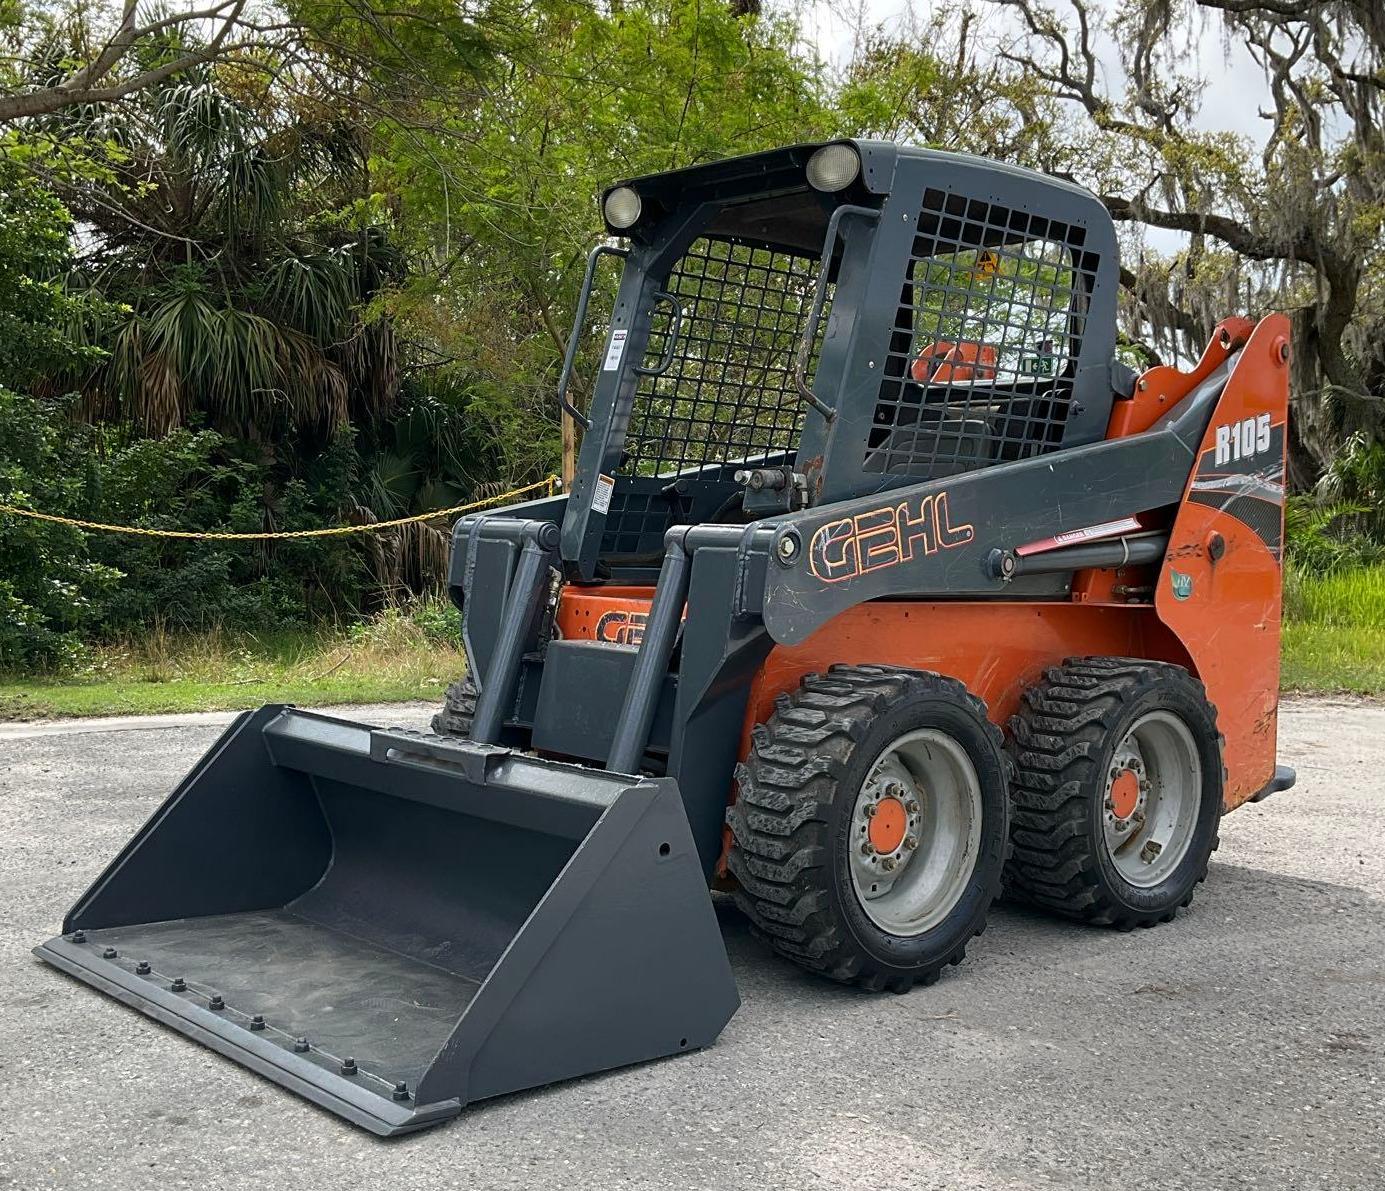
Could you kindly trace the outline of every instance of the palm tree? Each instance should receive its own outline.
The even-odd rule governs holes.
[[[383,228],[341,216],[363,191],[365,163],[357,131],[318,113],[287,112],[237,88],[227,72],[204,68],[165,83],[119,109],[72,109],[49,121],[52,134],[110,146],[103,165],[113,175],[96,186],[68,178],[59,190],[75,216],[85,249],[71,282],[121,300],[121,310],[83,331],[109,354],[103,365],[74,379],[86,398],[87,415],[105,420],[131,420],[153,435],[198,420],[238,437],[272,441],[286,432],[321,440],[349,423],[366,424],[389,413],[398,392],[397,344],[389,319],[371,314],[371,301],[403,272],[403,261]]]

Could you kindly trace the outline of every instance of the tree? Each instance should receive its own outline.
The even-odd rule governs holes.
[[[375,156],[378,181],[400,193],[405,235],[423,263],[418,282],[395,307],[426,334],[439,356],[438,374],[454,377],[473,394],[469,409],[489,427],[506,454],[506,474],[527,479],[553,469],[558,451],[555,389],[587,252],[603,235],[596,194],[618,179],[823,135],[836,126],[818,66],[799,51],[797,27],[786,19],[755,15],[712,0],[655,0],[603,10],[566,2],[534,7],[525,51],[506,71],[494,70],[476,102],[450,111],[436,136],[421,143],[401,127],[385,130]],[[574,395],[583,402],[616,273],[607,265],[582,343]]]
[[[446,3],[441,0],[404,0],[386,5],[362,0],[260,0],[215,0],[180,11],[155,3],[121,0],[120,6],[41,2],[5,8],[0,23],[17,47],[0,72],[0,125],[50,115],[73,107],[115,104],[209,66],[224,64],[272,78],[287,92],[344,97],[382,113],[405,107],[423,95],[440,95],[460,77],[469,77],[503,45],[516,11],[505,2]]]
[[[269,442],[289,430],[320,439],[351,423],[387,414],[397,395],[397,360],[390,322],[369,316],[368,303],[403,271],[383,225],[341,216],[359,194],[363,161],[352,129],[328,118],[286,110],[252,87],[237,87],[229,76],[198,66],[142,92],[117,114],[99,107],[70,108],[42,123],[53,142],[73,140],[104,147],[101,184],[59,174],[48,179],[87,230],[69,282],[119,300],[120,310],[87,324],[87,337],[107,354],[100,367],[50,376],[48,389],[79,388],[90,417],[132,420],[153,435],[201,419],[225,432]]]
[[[20,506],[80,486],[81,480],[58,462],[62,454],[62,420],[40,402],[13,390],[48,369],[80,366],[92,363],[98,354],[69,337],[68,328],[86,313],[82,301],[66,294],[60,280],[70,258],[70,215],[54,197],[28,185],[13,164],[0,159],[0,289],[7,297],[0,311],[0,503]],[[71,658],[78,647],[75,634],[87,618],[89,603],[84,594],[105,588],[116,573],[85,558],[79,534],[66,527],[0,515],[0,665],[36,665]]]
[[[1098,191],[1115,220],[1187,234],[1188,247],[1176,264],[1126,272],[1131,320],[1196,350],[1215,319],[1248,298],[1252,307],[1288,306],[1294,314],[1294,428],[1290,472],[1300,488],[1324,470],[1346,434],[1359,429],[1377,437],[1385,428],[1379,399],[1385,391],[1385,18],[1375,0],[1128,0],[1106,19],[1085,0],[1069,0],[1062,13],[1034,0],[992,0],[1018,13],[1027,34],[1003,53],[1027,77],[1083,116],[1069,171]],[[1264,68],[1273,102],[1261,151],[1235,137],[1198,131],[1194,122],[1201,82],[1182,68],[1189,40],[1215,21]],[[1102,84],[1101,35],[1116,45],[1125,85],[1114,93]]]

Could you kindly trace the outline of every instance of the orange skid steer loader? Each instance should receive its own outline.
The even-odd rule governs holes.
[[[1293,783],[1275,758],[1289,329],[1284,317],[1223,321],[1196,367],[1133,373],[1116,359],[1117,246],[1108,214],[1092,195],[1065,182],[974,158],[881,143],[844,141],[787,148],[624,182],[602,196],[608,240],[591,252],[558,399],[585,431],[571,492],[458,521],[449,569],[470,667],[427,733],[384,729],[275,706],[239,718],[37,951],[50,963],[343,1116],[383,1135],[428,1126],[474,1100],[712,1044],[739,1002],[707,889],[728,887],[761,936],[783,957],[832,979],[900,993],[958,963],[1001,891],[1074,919],[1126,929],[1171,920],[1205,877],[1223,812]],[[566,399],[598,267],[609,256],[623,261],[586,414]]]

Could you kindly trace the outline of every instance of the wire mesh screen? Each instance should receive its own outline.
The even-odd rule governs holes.
[[[674,319],[666,301],[659,305],[642,365],[649,370],[669,362],[659,376],[643,375],[637,388],[626,435],[623,474],[648,476],[795,450],[803,420],[802,403],[792,381],[793,358],[811,308],[818,267],[817,259],[704,237],[694,242],[669,274],[666,288],[681,306],[681,320],[671,344]]]
[[[1072,403],[1073,385],[1085,324],[1086,298],[1095,282],[1097,255],[1083,250],[1083,228],[964,196],[928,188],[924,197],[866,452],[865,470],[925,477],[946,475],[1059,448]]]

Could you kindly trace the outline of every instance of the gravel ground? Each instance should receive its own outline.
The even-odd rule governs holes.
[[[963,965],[933,988],[878,998],[820,983],[768,955],[730,911],[722,921],[744,1004],[713,1049],[476,1106],[446,1127],[383,1143],[41,964],[29,954],[230,717],[192,716],[64,726],[0,725],[0,1185],[27,1188],[542,1188],[1007,1188],[1385,1188],[1385,707],[1308,700],[1284,706],[1280,754],[1300,772],[1298,788],[1228,817],[1209,883],[1175,925],[1128,935],[1073,926],[1004,906]],[[427,709],[391,709],[365,719],[421,724]]]

